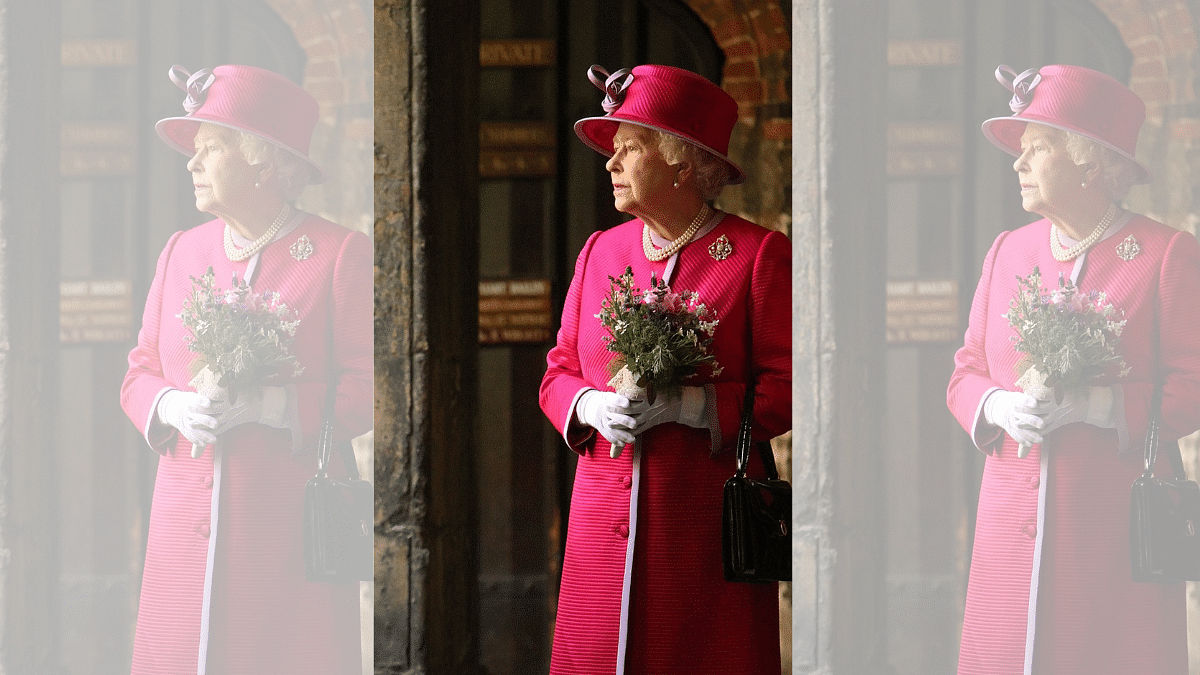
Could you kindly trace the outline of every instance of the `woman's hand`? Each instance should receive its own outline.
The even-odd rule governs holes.
[[[697,428],[707,427],[707,421],[705,413],[706,399],[704,387],[694,386],[683,386],[679,392],[668,395],[659,395],[651,406],[637,417],[634,435],[640,435],[649,429],[666,422],[676,422]]]
[[[1066,394],[1061,403],[1056,403],[1053,399],[1046,401],[1039,401],[1033,411],[1045,422],[1040,432],[1045,435],[1063,426],[1078,422],[1082,422],[1103,428],[1112,428],[1116,425],[1111,419],[1113,399],[1113,391],[1111,387],[1092,386]]]
[[[215,442],[217,421],[214,416],[222,412],[225,406],[215,407],[210,399],[198,393],[173,389],[163,394],[157,405],[156,410],[159,421],[176,429],[196,447],[202,448]],[[193,451],[194,458],[197,453]]]
[[[219,435],[232,428],[247,423],[259,423],[276,428],[288,428],[286,413],[288,398],[285,388],[276,386],[261,386],[239,390],[237,398],[230,407],[216,418],[215,434]]]
[[[987,422],[1002,429],[1021,445],[1031,446],[1042,442],[1043,438],[1040,431],[1046,424],[1037,414],[1039,401],[1028,394],[1003,390],[996,390],[989,395],[984,404],[984,417]]]
[[[633,430],[637,424],[636,415],[644,410],[644,403],[632,403],[627,397],[611,392],[604,392],[592,389],[582,394],[576,403],[576,418],[582,424],[593,427],[599,433],[612,445],[610,455],[614,458],[619,455],[623,446],[632,443],[634,439]]]

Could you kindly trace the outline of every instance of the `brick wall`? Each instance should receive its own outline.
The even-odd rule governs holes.
[[[687,0],[687,4],[709,28],[726,58],[721,85],[739,104],[739,124],[735,125],[729,154],[749,175],[744,186],[728,188],[718,201],[720,208],[773,229],[789,231],[791,172],[790,64],[791,44],[788,20],[776,0]]]
[[[302,207],[341,224],[370,234],[372,229],[372,193],[373,101],[372,86],[373,64],[373,33],[362,0],[266,0],[291,28],[308,58],[303,85],[320,103],[321,117],[314,135],[311,155],[329,174],[328,183],[307,189],[299,202]]]

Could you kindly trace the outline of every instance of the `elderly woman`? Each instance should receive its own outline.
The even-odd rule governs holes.
[[[292,203],[306,184],[323,180],[321,169],[307,157],[319,109],[314,98],[282,76],[258,68],[228,65],[190,75],[176,66],[170,76],[187,91],[186,116],[163,119],[155,127],[166,144],[188,155],[197,209],[217,218],[171,236],[160,256],[121,394],[121,405],[159,457],[133,655],[132,673],[359,674],[361,669],[357,584],[310,583],[305,578],[301,530],[305,482],[317,472],[315,447],[323,417],[331,414],[336,435],[347,438],[367,432],[372,424],[372,249],[367,237],[295,208]],[[187,347],[190,335],[179,316],[196,278],[210,269],[223,290],[234,276],[256,293],[275,292],[299,319],[290,348],[302,373],[290,367],[238,391],[235,401],[218,400],[192,390],[195,354]]]
[[[1142,448],[1154,388],[1162,387],[1162,438],[1173,440],[1200,428],[1200,249],[1195,238],[1118,206],[1132,183],[1148,181],[1149,173],[1133,157],[1146,106],[1133,92],[1109,76],[1080,67],[1055,65],[1017,75],[1002,65],[996,76],[1014,92],[1011,117],[990,119],[982,126],[987,139],[1014,156],[1023,207],[1044,219],[998,236],[987,254],[948,392],[948,406],[986,456],[961,642],[959,673],[984,675],[1102,673],[1181,674],[1188,670],[1183,585],[1142,584],[1131,581],[1129,546],[1130,487],[1142,470]],[[1072,279],[1083,292],[1102,291],[1127,321],[1118,346],[1129,371],[1115,367],[1076,390],[1038,400],[1017,386],[1015,331],[1003,317],[1018,292],[1017,280],[1038,267],[1044,280]],[[1027,457],[1018,447],[1032,445]]]
[[[779,673],[777,584],[749,585],[723,581],[721,545],[722,483],[734,474],[734,445],[746,386],[755,386],[755,437],[767,439],[790,429],[790,246],[786,237],[709,206],[726,183],[744,181],[744,172],[725,156],[738,105],[722,89],[690,71],[645,64],[610,76],[594,66],[588,75],[606,92],[605,116],[581,119],[574,128],[584,143],[608,157],[615,207],[636,219],[590,237],[580,252],[540,394],[541,407],[579,457],[572,499],[550,671],[563,674]],[[598,313],[614,278],[629,268],[638,287],[647,288],[653,275],[680,291],[695,291],[719,321],[710,350],[723,369],[702,368],[675,393],[659,395],[648,408],[609,388],[613,353],[606,349]],[[633,450],[610,452],[626,444]]]

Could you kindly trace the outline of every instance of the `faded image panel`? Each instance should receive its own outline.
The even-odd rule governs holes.
[[[370,583],[352,579],[331,583],[306,580],[303,533],[306,483],[318,473],[317,445],[324,418],[333,420],[329,477],[344,480],[351,464],[369,481],[372,461],[371,210],[371,26],[365,0],[312,4],[271,1],[54,0],[34,3],[0,0],[0,44],[7,67],[0,74],[0,381],[0,671],[96,674],[139,672],[370,672]],[[207,364],[217,388],[200,400],[193,371]],[[218,293],[204,300],[193,287],[210,267]],[[229,331],[214,340],[204,336],[223,324]],[[333,412],[326,416],[326,392],[335,392]]]

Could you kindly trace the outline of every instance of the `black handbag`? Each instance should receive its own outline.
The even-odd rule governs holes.
[[[1175,479],[1171,480],[1154,477],[1153,472],[1159,444],[1159,420],[1161,413],[1161,388],[1155,387],[1145,443],[1145,472],[1133,483],[1131,491],[1130,554],[1132,577],[1135,582],[1173,583],[1200,580],[1200,508],[1200,485],[1187,479],[1178,443],[1168,443],[1164,449],[1171,463]]]
[[[327,475],[333,440],[331,413],[327,414],[321,430],[318,445],[318,473],[305,485],[303,542],[306,579],[313,582],[337,582],[373,579],[373,492],[371,482],[361,479],[349,442],[337,443],[350,478],[344,480],[333,478]]]
[[[760,442],[756,444],[767,474],[766,480],[745,476],[750,453],[754,393],[752,385],[747,388],[736,449],[736,473],[724,484],[723,501],[722,538],[724,578],[731,582],[766,582],[791,580],[791,487],[787,481],[780,481],[769,442]]]

